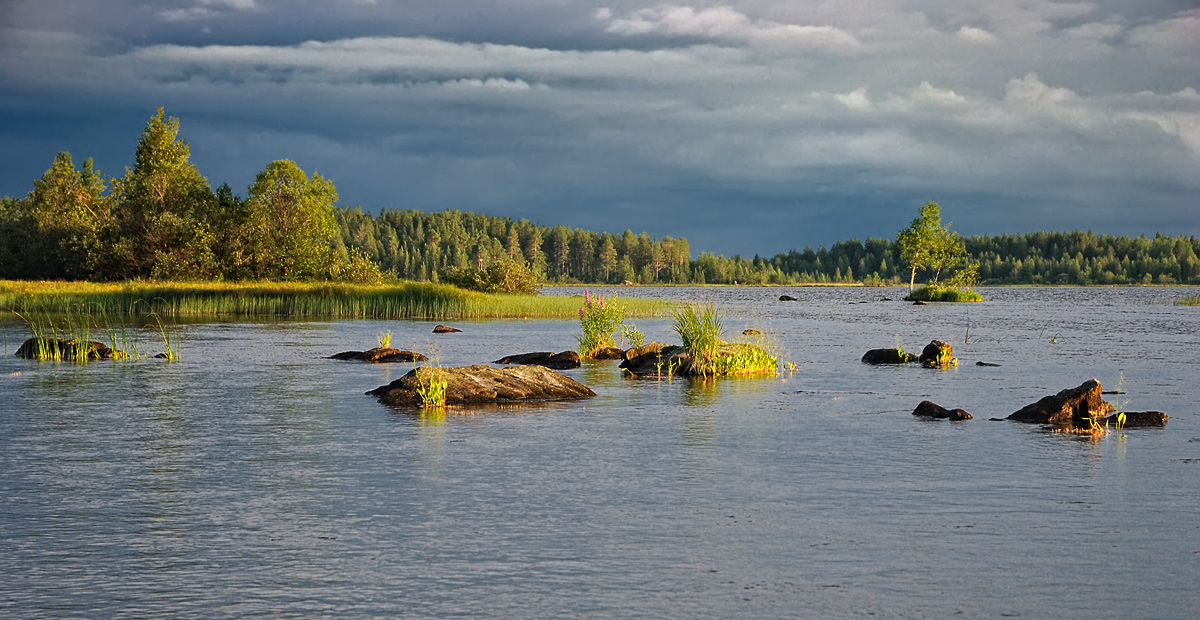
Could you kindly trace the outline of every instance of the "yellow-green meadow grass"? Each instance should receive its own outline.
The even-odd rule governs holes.
[[[372,285],[320,282],[130,282],[108,283],[50,281],[0,281],[0,311],[54,313],[83,312],[113,316],[141,316],[158,315],[164,317],[205,316],[313,318],[446,319],[531,318],[576,318],[582,298],[533,295],[492,295],[462,290],[448,285],[418,282]],[[653,317],[668,315],[673,305],[660,299],[627,299],[629,317]]]

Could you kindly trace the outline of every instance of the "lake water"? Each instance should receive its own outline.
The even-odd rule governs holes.
[[[924,618],[1196,618],[1200,608],[1200,308],[1168,305],[1190,291],[1166,288],[981,288],[988,303],[914,306],[899,301],[902,289],[828,288],[732,288],[724,289],[630,289],[622,294],[713,300],[724,309],[728,334],[753,326],[771,335],[798,371],[778,377],[700,382],[623,380],[614,362],[591,363],[567,373],[597,391],[594,400],[426,417],[385,408],[363,393],[407,373],[411,365],[372,365],[323,359],[339,350],[371,348],[380,331],[393,331],[393,346],[431,352],[443,366],[486,362],[511,353],[574,348],[578,322],[551,320],[454,322],[464,333],[434,336],[428,321],[214,322],[180,325],[181,359],[78,364],[24,361],[11,355],[28,333],[20,323],[3,323],[5,357],[0,369],[0,616],[16,618],[111,617],[267,617]],[[1091,378],[1124,391],[1125,410],[1162,410],[1171,416],[1166,429],[1132,430],[1093,440],[990,419]],[[869,366],[858,362],[865,350],[896,345],[915,351],[935,337],[952,342],[961,365],[953,370]],[[920,421],[910,412],[924,398],[974,414],[968,422]],[[667,319],[635,321],[651,340],[676,341]],[[150,354],[161,348],[147,330],[140,337]]]

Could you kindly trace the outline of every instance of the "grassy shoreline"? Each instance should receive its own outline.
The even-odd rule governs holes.
[[[47,281],[0,281],[0,312],[65,314],[74,313],[115,316],[160,316],[164,317],[207,316],[311,318],[431,319],[436,320],[506,318],[576,318],[582,303],[581,296],[492,295],[467,291],[446,285],[416,282],[376,285],[317,282],[256,282],[234,283],[212,282],[130,282],[108,283]],[[673,307],[669,302],[651,299],[622,298],[628,305],[628,315],[637,318],[667,316]]]

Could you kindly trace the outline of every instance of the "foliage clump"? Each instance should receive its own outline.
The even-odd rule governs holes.
[[[586,358],[592,358],[600,352],[606,349],[617,347],[619,337],[622,346],[628,341],[630,346],[639,346],[643,345],[644,335],[632,324],[625,324],[627,305],[614,296],[607,301],[599,295],[592,295],[585,289],[583,306],[578,310],[582,331],[579,341],[579,353]]]
[[[959,302],[981,302],[985,299],[973,290],[956,288],[946,285],[930,284],[919,288],[912,292],[907,299],[914,301]]]
[[[488,293],[533,294],[537,292],[538,275],[524,262],[509,258],[496,261],[483,268],[472,267],[460,268],[456,267],[446,270],[441,278],[442,282],[464,289]]]
[[[695,376],[720,376],[776,373],[778,364],[777,358],[773,353],[773,347],[760,335],[752,342],[728,343],[724,341],[723,319],[712,301],[686,304],[676,310],[673,329],[680,336],[683,348],[690,360],[690,366],[681,370]]]

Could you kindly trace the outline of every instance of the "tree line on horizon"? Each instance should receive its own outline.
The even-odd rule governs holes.
[[[899,243],[886,238],[849,239],[829,246],[780,253],[771,258],[718,255],[702,251],[693,259],[687,239],[635,234],[627,229],[620,235],[536,224],[523,220],[451,210],[429,213],[417,210],[384,209],[375,216],[358,208],[335,209],[340,236],[347,247],[360,249],[383,269],[402,279],[435,280],[453,268],[484,268],[499,260],[524,261],[547,283],[572,284],[770,284],[775,285],[836,283],[897,284],[908,281],[911,269],[902,259]],[[980,284],[1200,284],[1200,237],[1157,235],[1153,238],[1105,235],[1076,231],[961,237],[967,258],[977,266]],[[918,269],[917,274],[932,276],[930,269]]]
[[[310,176],[289,160],[271,161],[241,198],[227,184],[214,189],[189,160],[190,146],[178,138],[179,122],[159,108],[138,140],[133,165],[119,178],[103,178],[88,159],[77,169],[69,152],[61,152],[25,198],[0,198],[0,278],[35,280],[336,280],[374,283],[387,278],[451,283],[505,288],[504,282],[568,284],[814,284],[835,283],[898,284],[916,277],[899,242],[883,238],[851,239],[823,247],[750,258],[702,252],[695,256],[686,238],[656,237],[627,230],[618,235],[452,210],[430,213],[409,209],[384,209],[374,215],[359,208],[338,207],[334,183],[314,173]],[[1075,231],[992,236],[955,237],[982,284],[1200,284],[1200,238],[1157,234],[1154,238],[1104,235]],[[915,271],[934,278],[934,266]]]

